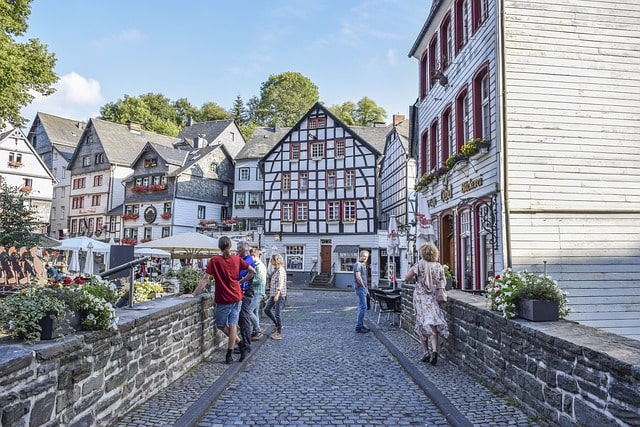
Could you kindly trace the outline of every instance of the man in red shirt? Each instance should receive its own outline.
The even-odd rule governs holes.
[[[193,297],[199,293],[209,281],[210,277],[214,277],[214,293],[216,326],[228,337],[228,347],[225,360],[228,365],[233,362],[233,352],[237,339],[237,326],[243,298],[243,293],[240,286],[240,282],[249,280],[255,275],[255,269],[240,257],[231,253],[231,240],[226,236],[221,236],[217,244],[223,255],[212,256],[206,265],[205,273],[193,293],[182,295],[186,297]],[[241,353],[240,361],[244,360],[248,343],[239,342]],[[241,270],[247,271],[245,276],[238,279]]]

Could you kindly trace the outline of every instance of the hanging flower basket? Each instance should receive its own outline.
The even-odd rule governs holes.
[[[161,218],[166,220],[170,219],[172,215],[171,212],[164,212],[161,214]]]

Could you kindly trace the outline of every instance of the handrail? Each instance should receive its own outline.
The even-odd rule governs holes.
[[[147,256],[117,266],[99,274],[98,276],[103,279],[108,279],[108,277],[113,275],[126,269],[130,269],[129,288],[129,295],[128,307],[132,309],[133,305],[134,294],[135,288],[133,274],[133,267],[137,265],[146,262],[152,258]]]
[[[317,261],[314,261],[309,273],[309,283],[312,283],[318,273],[317,268]]]

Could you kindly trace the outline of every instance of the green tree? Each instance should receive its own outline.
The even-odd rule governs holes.
[[[231,117],[234,118],[238,126],[248,123],[249,119],[247,108],[245,107],[241,97],[238,95],[235,100],[230,112]]]
[[[330,112],[340,119],[343,123],[349,126],[355,125],[356,123],[354,116],[357,108],[356,104],[350,101],[348,101],[340,105],[334,105],[328,108]]]
[[[149,131],[170,136],[176,136],[186,121],[181,114],[190,111],[188,101],[181,101],[177,105],[163,95],[154,93],[149,93],[134,97],[125,94],[124,99],[104,105],[100,110],[102,119],[117,123],[125,124],[130,121],[139,122],[143,128]]]
[[[31,208],[26,198],[27,194],[21,191],[20,187],[8,185],[2,180],[0,180],[0,245],[4,246],[8,248],[12,246],[18,248],[23,246],[28,247],[38,246],[39,242],[39,236],[33,233],[39,225],[35,209]]]
[[[295,72],[286,72],[276,75],[270,75],[267,81],[261,84],[260,100],[255,111],[255,117],[260,125],[274,126],[277,124],[284,126],[292,126],[319,100],[319,92],[317,87],[311,80],[299,73]]]
[[[0,121],[5,121],[16,127],[23,127],[29,120],[20,115],[20,109],[30,103],[35,97],[34,92],[47,96],[54,92],[53,84],[59,80],[53,69],[56,63],[55,55],[48,52],[47,46],[40,43],[38,39],[31,39],[24,43],[17,43],[14,38],[24,35],[28,27],[27,19],[31,11],[31,0],[0,0]]]
[[[179,122],[178,124],[181,128],[186,126],[189,120],[195,118],[197,114],[197,108],[192,105],[186,98],[181,98],[174,102],[174,106]]]
[[[386,115],[386,111],[382,107],[378,107],[374,101],[367,97],[363,97],[356,105],[352,101],[348,101],[340,105],[334,105],[328,108],[329,110],[347,125],[368,126],[372,126],[377,122],[383,122]]]
[[[386,111],[382,107],[378,107],[374,100],[364,96],[357,104],[355,115],[356,124],[362,126],[373,126],[377,122],[384,122],[384,118],[387,116]]]
[[[208,102],[203,104],[201,108],[197,112],[195,117],[196,121],[200,122],[230,119],[230,114],[226,110],[217,104],[213,102]]]

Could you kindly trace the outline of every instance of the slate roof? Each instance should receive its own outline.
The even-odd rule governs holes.
[[[401,142],[406,151],[408,152],[410,144],[409,136],[410,132],[410,120],[404,120],[396,125],[395,128]]]
[[[380,153],[384,153],[384,150],[387,136],[394,126],[388,125],[386,126],[375,127],[365,126],[348,126],[347,128],[351,130]]]
[[[219,120],[196,123],[186,127],[178,134],[178,138],[183,138],[189,145],[193,147],[195,138],[201,136],[209,143],[214,143],[216,139],[222,133],[232,124],[234,123],[234,119],[228,119],[224,120]]]
[[[109,163],[130,166],[147,142],[151,142],[168,147],[172,147],[181,142],[180,138],[172,137],[141,130],[133,132],[129,130],[129,126],[92,118],[90,122],[94,129],[108,159]]]
[[[236,160],[255,159],[261,159],[268,152],[288,133],[291,128],[289,127],[284,128],[278,127],[274,128],[264,127],[256,128],[253,134],[236,157]]]
[[[70,119],[60,117],[45,113],[38,112],[29,133],[35,130],[38,119],[48,137],[50,142],[55,145],[63,145],[66,147],[60,149],[66,153],[72,153],[77,145],[86,126],[86,122]],[[67,149],[68,146],[71,150]]]

